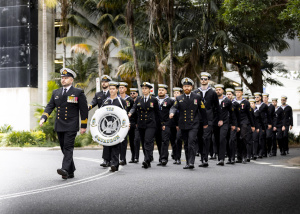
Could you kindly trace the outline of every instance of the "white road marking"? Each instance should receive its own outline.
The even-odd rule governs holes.
[[[3,200],[13,198],[40,193],[56,190],[60,189],[74,186],[101,179],[109,176],[114,174],[118,172],[118,171],[114,173],[109,173],[109,169],[104,172],[97,175],[82,179],[75,181],[69,182],[65,184],[56,185],[48,187],[38,189],[34,190],[27,191],[16,193],[4,195],[0,196],[0,200]],[[83,160],[94,162],[101,162],[99,161],[100,160],[81,157],[77,158],[75,156],[74,159],[78,159]],[[122,168],[121,165],[120,167],[119,165],[119,172]]]
[[[300,167],[292,167],[286,166],[282,168],[293,169],[300,169]]]
[[[285,167],[285,165],[271,165],[269,166],[278,167]]]
[[[257,164],[267,165],[271,165],[272,163],[263,162],[253,161],[251,161]]]

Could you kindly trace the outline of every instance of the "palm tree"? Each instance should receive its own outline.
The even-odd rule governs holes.
[[[98,51],[98,62],[99,66],[98,68],[99,76],[101,76],[105,73],[110,73],[110,68],[108,64],[108,60],[110,53],[110,46],[113,45],[117,47],[120,45],[119,41],[113,34],[117,31],[115,24],[115,17],[123,10],[113,5],[108,6],[104,4],[105,2],[101,0],[73,0],[73,8],[67,17],[68,23],[75,27],[81,36],[75,36],[60,38],[59,43],[72,46],[72,50],[78,53],[89,53],[93,49]]]
[[[136,73],[136,78],[139,91],[140,94],[142,94],[141,87],[141,83],[139,69],[137,57],[136,52],[134,37],[134,23],[133,8],[132,1],[130,0],[128,0],[127,6],[126,17],[126,24],[127,24],[129,28],[131,41],[133,58],[134,60],[134,65]]]

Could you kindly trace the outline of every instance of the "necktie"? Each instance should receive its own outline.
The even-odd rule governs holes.
[[[67,88],[64,88],[63,96],[64,94],[65,96],[67,92]]]
[[[190,96],[187,96],[187,100],[189,100]]]
[[[144,103],[146,103],[146,98],[144,98]]]

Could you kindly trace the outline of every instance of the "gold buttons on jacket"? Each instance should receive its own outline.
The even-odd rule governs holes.
[[[67,110],[67,107],[66,108]]]
[[[58,118],[59,120],[59,117]]]
[[[67,120],[67,118],[64,119]]]

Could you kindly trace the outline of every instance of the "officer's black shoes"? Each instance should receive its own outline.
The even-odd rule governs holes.
[[[225,163],[228,164],[232,164],[232,163],[230,159]]]
[[[244,164],[246,164],[246,159],[243,159],[242,162]]]
[[[130,160],[129,163],[135,163],[134,160]]]
[[[235,164],[235,160],[231,160],[231,164],[234,165]]]
[[[177,160],[176,159],[173,163],[173,164],[177,164]]]
[[[260,155],[257,157],[260,159],[264,158]]]
[[[242,160],[241,159],[237,159],[236,163],[242,163]]]
[[[70,173],[68,177],[69,178],[74,178],[74,173]]]
[[[256,160],[257,158],[256,154],[254,157],[253,155],[253,160]]]
[[[194,164],[189,164],[189,169],[194,169]]]
[[[196,155],[198,158],[200,156],[199,152],[197,152]]]
[[[111,170],[109,171],[113,172],[118,171],[117,167],[113,165],[111,165]]]
[[[166,166],[167,162],[167,160],[162,160],[161,164],[163,165],[161,166]]]
[[[120,160],[120,163],[119,164],[123,166],[127,164],[125,159],[125,162],[124,160]]]
[[[151,164],[146,162],[147,161],[143,161],[142,165],[144,165],[142,167],[146,169],[151,167]]]
[[[200,167],[208,167],[209,166],[208,162],[204,161],[206,162],[201,162],[203,163],[198,166]]]
[[[247,158],[246,161],[249,162],[250,162],[250,158]]]
[[[215,165],[224,166],[224,162],[225,161],[221,160]]]
[[[181,161],[179,160],[177,160],[177,165],[181,165]]]
[[[158,166],[162,166],[162,162],[160,162],[156,165]]]
[[[99,165],[103,167],[108,167],[109,163],[108,165],[109,162],[105,160],[103,160],[103,162]]]
[[[263,157],[268,157],[267,154],[264,154]]]
[[[286,152],[282,152],[281,155],[284,156],[286,155]]]
[[[67,179],[69,175],[67,171],[63,169],[57,169],[57,173],[62,176],[63,179]]]
[[[189,165],[187,163],[187,165],[182,168],[184,169],[189,169]]]
[[[138,159],[134,159],[134,163],[138,163],[140,161]]]

